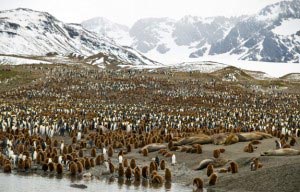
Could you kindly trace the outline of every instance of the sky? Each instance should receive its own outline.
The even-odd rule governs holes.
[[[48,12],[60,20],[66,22],[79,23],[85,20],[95,17],[104,17],[112,21],[130,26],[136,21],[141,18],[152,17],[169,17],[175,19],[179,19],[185,15],[189,15],[205,17],[214,16],[226,16],[228,17],[233,16],[254,14],[258,12],[260,9],[269,4],[278,2],[281,0],[0,0],[0,10],[14,9],[19,7],[26,8],[30,8],[35,10]]]

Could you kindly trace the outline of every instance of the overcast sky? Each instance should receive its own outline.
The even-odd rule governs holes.
[[[99,16],[105,17],[113,21],[130,26],[138,19],[148,17],[168,17],[178,19],[185,15],[190,15],[206,17],[209,16],[217,16],[221,15],[226,16],[233,16],[245,14],[252,14],[256,13],[265,6],[279,1],[281,0],[0,0],[0,10],[12,9],[20,7],[30,8],[35,10],[46,11],[53,15],[60,20],[67,22],[74,22],[79,23],[84,20]]]

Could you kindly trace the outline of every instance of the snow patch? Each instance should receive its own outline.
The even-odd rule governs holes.
[[[14,65],[31,64],[50,64],[50,63],[45,61],[37,60],[32,59],[24,58],[9,56],[0,56],[0,64],[10,65]]]
[[[190,72],[191,71],[198,71],[204,73],[209,73],[222,69],[226,67],[228,67],[228,65],[220,63],[216,63],[207,61],[204,61],[200,62],[187,62],[181,63],[174,65],[169,65],[168,67],[171,69],[178,71]]]
[[[281,25],[273,29],[272,32],[279,35],[288,36],[294,34],[296,34],[296,32],[300,31],[300,19],[289,19],[282,21]]]

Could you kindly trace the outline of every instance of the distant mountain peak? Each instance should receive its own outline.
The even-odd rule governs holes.
[[[108,59],[112,59],[116,62],[127,64],[142,65],[150,63],[155,64],[155,62],[143,56],[137,51],[125,48],[104,36],[99,37],[96,33],[88,31],[78,24],[67,24],[60,21],[50,14],[49,13],[36,11],[24,8],[20,8],[12,10],[0,11],[0,54],[31,55],[45,55],[50,52],[53,53],[57,53],[67,55],[73,54],[87,56],[100,53],[104,55],[107,55]]]
[[[187,15],[178,20],[174,20],[167,18],[146,18],[137,20],[130,29],[126,31],[115,28],[116,30],[107,31],[106,36],[110,37],[117,42],[122,42],[126,39],[126,43],[121,44],[133,47],[150,57],[154,58],[162,62],[178,62],[194,60],[203,57],[221,55],[225,57],[231,57],[242,60],[261,61],[286,62],[295,62],[299,63],[300,51],[299,47],[300,43],[299,33],[300,29],[297,19],[300,19],[300,0],[292,0],[290,1],[281,1],[267,6],[261,9],[257,14],[226,18],[222,16],[212,17],[205,18],[191,15]],[[89,29],[96,32],[101,28],[106,28],[105,24],[103,25],[93,26]]]

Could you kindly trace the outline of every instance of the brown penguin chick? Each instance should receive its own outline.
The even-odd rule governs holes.
[[[38,164],[42,164],[40,163],[44,161],[44,156],[42,152],[38,152],[37,154],[36,163]]]
[[[219,158],[220,157],[220,153],[221,153],[219,149],[215,149],[213,152],[214,159],[215,158]]]
[[[126,158],[124,158],[123,163],[124,168],[129,166],[128,159]]]
[[[203,180],[200,178],[194,178],[193,182],[193,186],[198,190],[202,190],[203,188]]]
[[[132,151],[132,147],[131,144],[129,144],[125,147],[127,148],[127,153],[130,153]]]
[[[83,169],[85,166],[85,159],[84,158],[80,158],[79,161],[80,162],[81,162]]]
[[[63,168],[62,164],[58,163],[56,167],[56,170],[57,174],[62,174],[63,172]]]
[[[70,169],[71,175],[76,175],[78,171],[77,164],[75,162],[71,162]]]
[[[149,175],[149,171],[148,166],[144,166],[142,169],[142,177],[146,179],[147,179]]]
[[[91,157],[96,157],[96,148],[95,147],[91,149]]]
[[[64,145],[63,149],[62,154],[66,154],[64,155],[68,154],[68,149],[66,145]]]
[[[263,164],[259,162],[259,159],[258,158],[254,158],[252,162],[250,163],[251,171],[254,171],[260,168],[262,168]]]
[[[136,165],[135,159],[131,159],[130,164],[131,169],[133,169],[137,166]]]
[[[95,167],[95,162],[94,158],[91,158],[89,159],[91,167]]]
[[[210,176],[214,171],[213,166],[214,165],[210,163],[207,167],[207,176],[210,177]]]
[[[109,161],[109,170],[112,175],[115,171],[115,168],[113,164],[112,165],[111,161]]]
[[[290,148],[292,147],[288,144],[284,144],[283,146],[282,144],[282,148]]]
[[[104,162],[104,155],[102,154],[100,155],[98,155],[96,159],[96,165],[102,165]]]
[[[48,168],[50,172],[54,171],[55,169],[55,164],[53,162],[49,162],[51,163],[48,163]]]
[[[81,148],[78,153],[79,158],[80,157],[83,157],[83,150]]]
[[[12,168],[11,164],[8,163],[4,165],[3,170],[4,173],[11,173],[12,172]]]
[[[140,181],[141,177],[141,171],[139,167],[136,167],[134,170],[134,175],[135,181]]]
[[[162,177],[159,175],[154,175],[151,181],[153,185],[154,184],[162,184],[163,182],[163,177]]]
[[[121,164],[119,164],[118,173],[119,177],[124,177],[125,172],[124,169],[123,165]]]
[[[169,168],[166,168],[165,171],[165,181],[167,182],[171,182],[172,178],[171,172]]]
[[[296,141],[295,137],[292,137],[290,141],[290,146],[295,146],[296,142]]]
[[[150,175],[153,171],[157,170],[157,168],[156,163],[152,161],[151,163],[150,161],[150,165],[149,167]]]
[[[148,149],[146,148],[145,149],[144,148],[142,152],[143,156],[148,156]]]
[[[78,173],[82,173],[83,171],[83,165],[81,161],[77,161],[79,162],[76,162],[77,166],[77,169]]]
[[[91,168],[91,164],[88,158],[85,158],[85,169],[88,170]]]
[[[166,165],[165,164],[165,160],[161,160],[160,165],[160,169],[163,170],[165,169]]]
[[[254,152],[254,148],[252,144],[250,142],[248,145],[244,147],[244,152],[253,153]]]
[[[225,151],[225,149],[223,148],[221,148],[219,149],[220,153],[224,153]]]
[[[108,157],[112,157],[113,155],[113,151],[114,153],[112,146],[109,146],[108,151],[107,150]]]
[[[230,169],[233,174],[238,173],[238,166],[236,162],[230,162]]]
[[[127,167],[125,172],[125,176],[127,180],[130,180],[132,176],[132,171],[130,167]]]
[[[196,144],[196,152],[197,154],[201,154],[202,152],[202,147],[199,143],[197,146]]]
[[[153,170],[151,174],[150,172],[150,177],[152,180],[154,176],[158,174],[156,170],[154,170],[154,172]]]
[[[67,154],[66,157],[67,160],[69,161],[73,161],[73,156],[71,154]]]
[[[173,141],[170,141],[168,144],[168,148],[170,151],[173,146],[174,146]]]
[[[209,181],[209,185],[212,186],[210,185],[215,185],[217,180],[217,176],[218,177],[216,173],[212,173],[214,174],[211,174]]]
[[[78,141],[77,140],[76,136],[73,136],[72,139],[72,144],[74,144]]]
[[[69,145],[68,148],[68,153],[72,153],[73,151],[73,149],[72,145]]]
[[[48,164],[46,163],[45,163],[42,165],[42,169],[45,173],[48,169]]]
[[[56,138],[53,143],[54,148],[55,147],[58,147],[58,142]]]
[[[31,159],[28,159],[28,157],[25,161],[25,168],[24,166],[25,170],[27,170],[31,168]]]
[[[20,170],[24,170],[25,168],[25,161],[23,159],[19,159],[18,162],[18,169]]]

